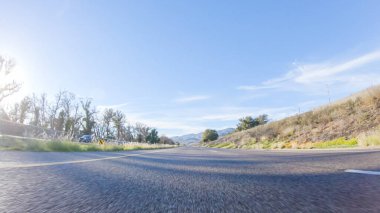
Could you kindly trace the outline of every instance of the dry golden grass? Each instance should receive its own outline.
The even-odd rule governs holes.
[[[380,145],[380,130],[373,131],[380,128],[380,86],[374,86],[344,99],[299,115],[296,115],[247,130],[228,135],[210,143],[209,146],[216,146],[219,144],[234,143],[236,148],[244,148],[248,149],[253,148],[303,148],[332,147],[336,146],[340,147],[367,146]],[[355,146],[352,140],[357,141]],[[334,146],[334,141],[337,142]]]

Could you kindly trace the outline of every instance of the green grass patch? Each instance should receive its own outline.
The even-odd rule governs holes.
[[[233,149],[237,147],[236,146],[234,143],[230,142],[226,142],[222,143],[216,144],[210,146],[210,147],[217,148]]]
[[[307,143],[301,144],[296,145],[290,142],[282,142],[268,141],[268,140],[257,143],[257,142],[253,140],[249,141],[241,146],[237,146],[236,144],[231,142],[227,142],[216,144],[209,145],[209,147],[217,148],[236,149],[234,148],[249,149],[318,149],[341,148],[349,148],[358,147],[359,142],[357,138],[347,139],[342,137],[332,140],[328,141],[324,141],[312,143],[311,142]],[[367,144],[370,146],[380,145],[380,135],[373,135],[365,138]]]
[[[271,145],[272,145],[270,141],[263,141],[262,144],[262,149],[271,149]]]
[[[0,136],[0,150],[26,151],[47,152],[75,152],[98,151],[119,151],[138,150],[157,149],[177,147],[173,145],[157,144],[134,144],[116,145],[110,144],[100,145],[93,143],[89,143],[87,144],[68,141],[54,140],[47,140],[29,139],[16,137],[4,136]]]
[[[325,149],[326,148],[344,148],[357,147],[358,145],[358,141],[356,138],[348,139],[342,137],[334,140],[313,143],[311,148]]]
[[[245,143],[240,147],[243,149],[255,149],[257,147],[257,143],[255,139],[251,139]]]

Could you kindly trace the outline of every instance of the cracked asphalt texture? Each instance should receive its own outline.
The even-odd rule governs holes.
[[[91,162],[21,168],[0,168],[0,212],[205,212],[380,212],[380,176],[349,173],[344,172],[345,169],[356,169],[380,171],[380,150],[298,151],[275,151],[231,150],[191,147],[183,147],[156,151],[141,151],[110,153],[99,152],[81,153],[0,152],[0,165],[7,165],[69,161],[135,154],[139,155]]]

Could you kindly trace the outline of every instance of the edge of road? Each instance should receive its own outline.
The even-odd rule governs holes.
[[[220,148],[200,147],[193,147],[195,148],[199,148],[207,150],[214,150],[219,151],[217,150],[224,151],[235,151],[240,152],[238,151],[247,152],[279,152],[277,153],[286,152],[300,153],[305,152],[322,152],[326,153],[333,152],[376,152],[380,151],[380,146],[375,146],[373,147],[363,147],[345,148],[341,148],[321,149],[228,149]]]
[[[126,154],[119,153],[118,152],[119,156],[113,156],[103,157],[88,159],[75,160],[67,161],[46,162],[38,163],[31,163],[21,164],[17,163],[9,162],[4,163],[0,162],[0,169],[24,168],[36,167],[49,166],[72,164],[85,163],[97,161],[108,160],[124,158],[143,155],[148,154],[160,152],[164,152],[169,149],[159,149],[157,150],[137,150],[141,152],[136,153]],[[83,152],[79,152],[77,153],[81,153]]]

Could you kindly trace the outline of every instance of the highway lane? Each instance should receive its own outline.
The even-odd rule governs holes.
[[[0,152],[0,212],[380,212],[380,176],[344,172],[348,169],[371,171],[380,171],[380,150],[308,151],[279,151],[231,150],[190,147],[182,147],[173,149],[108,153],[102,152],[76,153]]]

